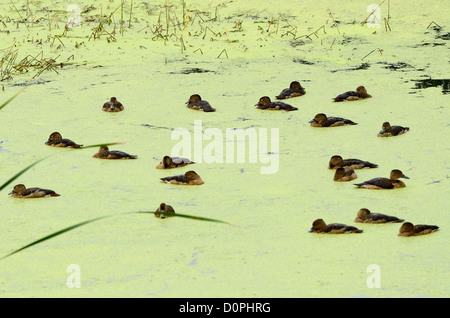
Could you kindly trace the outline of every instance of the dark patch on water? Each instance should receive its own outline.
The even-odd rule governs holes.
[[[293,61],[293,62],[302,64],[307,65],[314,65],[314,63],[313,62],[307,61],[303,59],[298,58],[294,58]]]
[[[450,34],[449,32],[445,32],[447,33],[440,34],[436,36],[436,39],[446,40],[450,40]]]
[[[447,44],[445,43],[433,43],[428,42],[420,44],[419,44],[415,46],[412,47],[415,48],[422,46],[433,46],[431,47],[440,46],[444,46]]]
[[[370,64],[368,63],[362,63],[362,64],[358,66],[353,68],[345,69],[331,70],[331,74],[332,73],[340,71],[350,71],[361,70],[365,70],[370,68]]]
[[[450,93],[450,79],[434,79],[428,78],[430,79],[416,80],[412,80],[417,83],[415,83],[415,87],[412,88],[415,89],[425,89],[431,87],[442,87],[442,94],[446,94]]]
[[[153,129],[164,129],[173,130],[173,128],[168,127],[156,126],[148,124],[141,124],[141,126],[147,127]]]
[[[198,68],[187,68],[189,69],[184,69],[180,71],[176,72],[170,72],[170,74],[186,74],[205,73],[210,72],[215,73],[217,72],[209,70]]]
[[[387,65],[383,67],[383,68],[395,71],[399,70],[410,69],[415,69],[415,67],[407,63],[402,62],[392,63],[380,62],[377,64],[380,64]]]

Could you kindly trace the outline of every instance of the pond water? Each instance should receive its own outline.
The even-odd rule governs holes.
[[[120,1],[78,1],[83,25],[52,41],[63,32],[67,3],[59,1],[36,1],[13,9],[7,3],[0,6],[1,31],[1,54],[15,43],[19,59],[40,54],[67,63],[31,79],[39,70],[32,69],[1,82],[0,104],[31,82],[20,95],[0,111],[0,184],[34,161],[49,156],[0,192],[0,257],[45,236],[79,222],[106,215],[113,215],[42,242],[0,261],[0,296],[8,297],[449,297],[449,240],[447,208],[449,191],[448,96],[448,38],[449,6],[418,1],[391,1],[389,27],[371,28],[360,24],[369,14],[366,10],[371,1],[291,1],[280,6],[279,1],[216,1],[196,3],[169,0],[170,31],[155,38],[159,26],[166,27],[165,2],[134,2],[129,28],[130,2],[124,5],[124,35],[120,34]],[[202,163],[172,170],[154,169],[164,155],[169,155],[179,141],[171,139],[175,128],[184,128],[192,133],[191,157],[209,149],[208,135],[194,135],[200,126],[204,133],[213,127],[225,137],[216,144],[227,148],[226,132],[239,127],[268,133],[267,149],[256,149],[279,158],[274,173],[262,174],[261,169],[270,165],[258,156],[255,164],[248,161],[254,152],[247,150],[245,162],[224,162]],[[333,183],[333,172],[326,168],[331,155],[377,162],[379,168],[357,171],[357,183],[376,177],[388,177],[391,169],[401,169],[408,178],[406,188],[389,191],[358,189],[351,182]],[[353,222],[359,209],[365,207],[374,212],[394,215],[416,224],[436,224],[440,230],[421,237],[398,237],[399,224],[362,224]],[[44,143],[53,131],[84,145],[119,142],[109,148],[138,155],[138,160],[100,160],[92,158],[96,148],[78,150],[47,147]],[[307,94],[287,101],[300,110],[292,112],[260,111],[254,106],[264,94],[273,98],[294,79],[301,82]],[[180,218],[158,219],[149,214],[123,214],[134,211],[154,211],[162,201],[173,206],[176,212],[226,221],[235,226]],[[16,183],[56,190],[62,196],[29,200],[12,199],[7,195]],[[307,232],[318,217],[329,223],[343,223],[363,229],[363,234],[321,235]],[[310,127],[308,123],[319,112],[351,119],[359,125],[324,129]],[[180,174],[194,169],[206,183],[200,186],[165,185],[159,178]],[[374,98],[353,102],[333,103],[331,98],[363,84]],[[410,127],[409,133],[393,138],[377,138],[384,121]],[[206,113],[186,109],[185,102],[197,92],[218,111]],[[126,107],[121,113],[102,113],[101,106],[113,95]],[[101,14],[113,18],[98,39],[90,38]],[[81,288],[68,288],[72,263],[79,269]],[[370,288],[371,264],[378,265],[380,288]],[[417,87],[418,80],[443,80],[432,87]],[[24,19],[31,12],[36,20],[20,24],[19,11]],[[185,19],[195,19],[175,29],[172,21]],[[381,5],[381,19],[387,18],[387,1]],[[270,141],[277,131],[276,144]]]

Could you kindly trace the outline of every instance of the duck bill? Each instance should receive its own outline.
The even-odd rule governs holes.
[[[316,121],[313,119],[311,120],[307,123],[312,123]]]
[[[411,179],[405,175],[402,175],[401,178],[407,179]]]
[[[253,106],[262,106],[260,105],[262,104],[258,103]]]
[[[386,129],[384,128],[378,133],[382,134],[386,133]]]
[[[186,103],[185,101],[185,104],[189,104],[190,103],[189,99]]]
[[[308,231],[309,233],[314,232],[314,230],[316,229],[312,228]]]
[[[9,193],[8,194],[8,195],[12,195],[14,192],[14,190]]]

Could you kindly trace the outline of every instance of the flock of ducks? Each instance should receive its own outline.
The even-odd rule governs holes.
[[[377,168],[377,164],[357,159],[344,159],[338,155],[334,155],[329,162],[328,169],[335,169],[334,181],[345,182],[357,179],[354,169]],[[397,179],[403,178],[408,179],[400,170],[396,169],[391,171],[389,179],[381,177],[371,179],[364,182],[355,184],[358,188],[377,189],[393,189],[406,187],[405,183]],[[363,231],[353,226],[338,223],[326,224],[323,219],[317,219],[313,223],[309,232],[334,234],[343,233],[362,233]],[[10,194],[15,198],[36,198],[54,196],[60,196],[55,191],[36,187],[26,188],[22,183],[15,186]],[[360,223],[400,223],[405,221],[396,217],[377,213],[371,213],[368,209],[364,208],[359,210],[354,221]],[[311,127],[333,127],[358,124],[351,120],[339,117],[329,117],[320,112],[309,122]],[[205,183],[195,171],[189,170],[185,174],[159,178],[166,183],[184,185],[200,185]],[[413,236],[427,234],[437,230],[439,226],[422,224],[414,226],[411,222],[404,222],[399,231],[399,236]],[[256,109],[294,111],[299,109],[281,101],[273,101],[267,96],[262,96],[256,105]],[[100,146],[99,151],[92,156],[99,159],[136,159],[138,156],[115,150],[110,150],[105,146]],[[172,169],[196,163],[187,158],[164,156],[162,160],[155,168],[159,169]],[[364,86],[358,86],[355,91],[349,91],[339,95],[333,99],[335,102],[352,101],[371,98]],[[52,147],[79,148],[83,146],[69,139],[62,138],[60,132],[52,132],[45,144]],[[305,95],[306,91],[298,81],[294,81],[275,98],[282,100]],[[200,95],[194,93],[186,103],[188,108],[205,112],[212,112],[216,110],[206,101],[201,99]],[[389,122],[384,122],[377,137],[386,137],[397,136],[409,131],[409,127],[391,126]],[[111,97],[109,101],[103,105],[102,110],[106,112],[119,112],[124,110],[124,106],[115,97]],[[172,206],[162,203],[155,212],[154,217],[161,218],[172,216],[175,212]]]

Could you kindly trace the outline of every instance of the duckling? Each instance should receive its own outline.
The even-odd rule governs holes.
[[[362,233],[363,231],[353,226],[349,226],[344,224],[334,223],[330,224],[326,224],[323,219],[318,219],[313,222],[312,227],[309,231],[309,232],[318,233],[337,234],[348,233]]]
[[[183,185],[199,185],[204,184],[204,183],[200,176],[194,171],[189,171],[182,175],[172,176],[161,178],[160,179],[165,182],[167,183]]]
[[[135,159],[138,157],[135,155],[131,155],[127,153],[121,151],[117,151],[113,150],[114,151],[109,151],[109,148],[105,146],[101,146],[98,152],[93,155],[94,158],[105,159]]]
[[[339,117],[327,117],[324,113],[320,113],[315,115],[314,119],[310,120],[309,122],[312,127],[331,127],[347,125],[356,125],[358,124],[348,119],[343,118]]]
[[[172,206],[168,205],[164,204],[166,203],[161,203],[154,215],[155,217],[160,218],[172,217],[174,215],[170,215],[170,213],[175,213],[175,212]],[[165,212],[162,214],[156,212],[162,212],[160,211]]]
[[[279,110],[291,111],[295,111],[299,109],[297,108],[285,103],[276,101],[277,102],[272,102],[268,96],[264,96],[260,98],[258,103],[256,104],[255,105],[257,109]]]
[[[439,227],[435,225],[427,225],[423,224],[417,225],[414,226],[411,222],[406,222],[400,227],[398,236],[404,236],[406,237],[411,236],[415,236],[428,234],[436,231],[440,228]]]
[[[371,179],[362,183],[356,184],[355,184],[358,188],[379,189],[391,189],[402,188],[406,186],[405,183],[397,179],[402,178],[409,179],[409,177],[405,176],[402,172],[402,171],[396,169],[391,171],[390,176],[389,178],[385,178],[381,177]]]
[[[357,176],[353,169],[349,168],[350,169],[338,168],[335,173],[334,177],[334,181],[341,182],[349,181],[353,180],[357,178]]]
[[[192,95],[191,95],[189,99],[186,103],[188,108],[196,110],[200,110],[206,112],[214,112],[216,109],[211,106],[208,102],[201,99],[200,95],[196,94]]]
[[[369,209],[363,208],[358,211],[357,216],[354,221],[360,223],[400,223],[404,221],[404,219],[400,219],[396,217],[378,213],[371,213]]]
[[[15,185],[13,189],[9,194],[10,195],[15,198],[36,198],[54,196],[61,196],[52,190],[39,188],[38,187],[28,188],[28,189],[22,184],[17,184],[19,185]]]
[[[379,166],[376,164],[374,164],[370,162],[361,160],[359,159],[344,159],[340,156],[339,155],[335,155],[333,156],[332,156],[329,162],[328,169],[346,168],[357,169],[372,168],[376,168]]]
[[[79,148],[84,145],[81,145],[77,144],[71,140],[67,139],[63,139],[60,133],[58,132],[53,132],[49,137],[49,138],[45,143],[46,145],[56,147],[78,148]]]
[[[103,105],[102,110],[106,112],[119,112],[124,110],[124,106],[115,98],[117,97],[111,97],[109,102],[107,102]]]
[[[278,99],[284,99],[291,98],[304,95],[306,92],[305,90],[298,81],[293,81],[292,83],[291,81],[290,87],[286,89],[283,89],[281,93],[277,96],[275,97]]]
[[[389,122],[384,122],[382,126],[382,130],[379,132],[377,136],[380,137],[388,137],[400,135],[406,133],[408,130],[409,132],[409,127],[395,126],[391,126]]]
[[[371,95],[367,93],[367,91],[364,86],[358,86],[355,91],[349,91],[339,95],[333,99],[335,100],[333,101],[339,102],[344,101],[348,101],[364,99],[373,97]]]
[[[195,164],[195,162],[193,162],[186,158],[182,157],[176,157],[164,156],[162,161],[155,167],[158,169],[170,169],[180,167],[182,167],[189,164]]]

